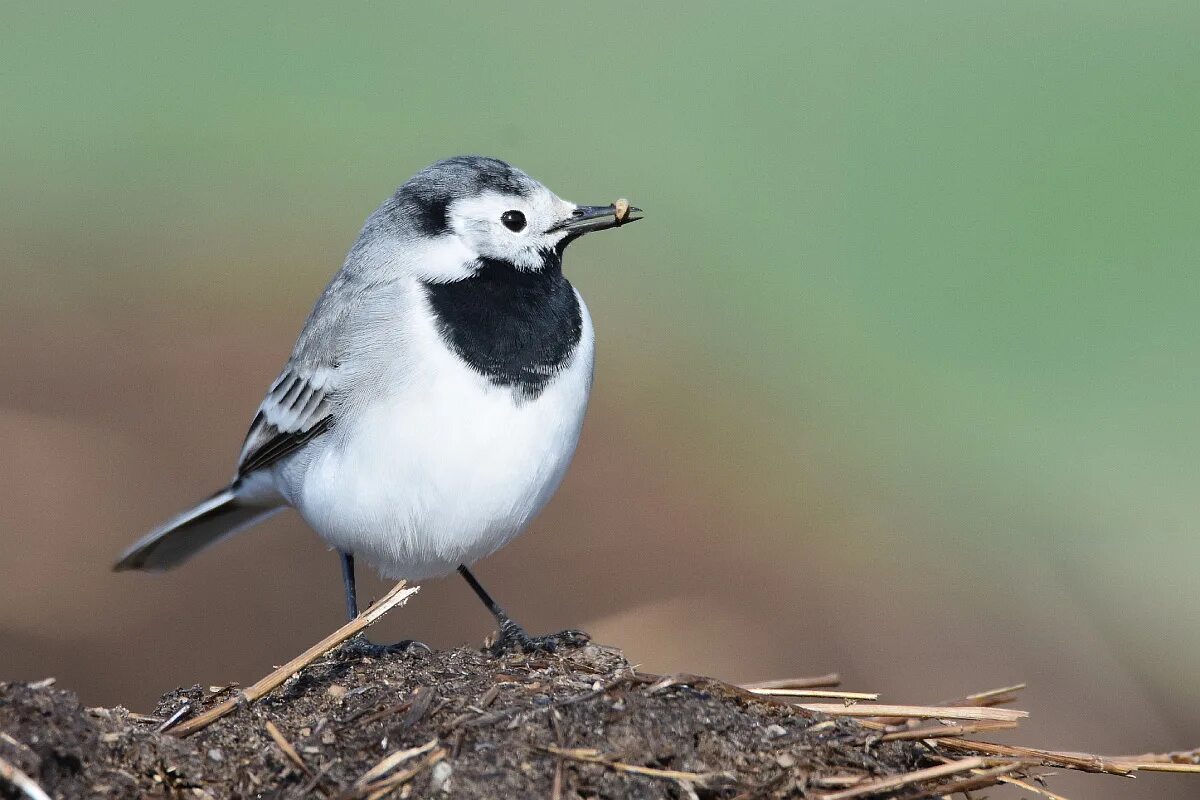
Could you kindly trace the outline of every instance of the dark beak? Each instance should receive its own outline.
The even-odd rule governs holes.
[[[622,217],[618,217],[618,211],[615,203],[604,206],[577,206],[569,217],[552,228],[548,232],[563,231],[568,231],[572,233],[572,238],[590,232],[613,228],[642,219],[642,217],[633,215],[642,213],[640,208],[630,206]]]

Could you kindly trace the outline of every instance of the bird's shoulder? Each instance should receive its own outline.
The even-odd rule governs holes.
[[[259,407],[247,433],[239,458],[237,470],[239,477],[271,465],[330,428],[334,420],[333,405],[335,366],[306,365],[300,362],[290,362],[271,386]]]
[[[345,389],[346,376],[345,361],[364,351],[363,340],[372,337],[371,327],[379,317],[378,307],[394,289],[389,282],[367,280],[344,268],[329,283],[306,320],[287,363],[268,390],[251,424],[242,447],[237,470],[239,477],[269,466],[330,429],[336,420],[339,397]]]

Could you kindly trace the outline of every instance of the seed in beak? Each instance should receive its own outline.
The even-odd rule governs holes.
[[[624,198],[620,198],[614,202],[615,218],[618,225],[623,224],[626,220],[630,211],[630,204],[628,200]]]

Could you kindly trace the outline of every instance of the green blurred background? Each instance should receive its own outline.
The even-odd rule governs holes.
[[[110,575],[107,564],[129,540],[226,480],[242,433],[313,301],[369,212],[408,175],[439,157],[472,152],[505,157],[577,203],[628,196],[648,211],[644,224],[573,247],[566,269],[590,303],[599,341],[596,393],[578,457],[559,496],[524,538],[479,566],[480,577],[530,628],[586,627],[652,669],[687,669],[739,680],[840,670],[853,686],[916,703],[1028,679],[1026,744],[1130,753],[1200,745],[1200,535],[1200,330],[1195,266],[1200,208],[1200,5],[1095,1],[1085,3],[293,4],[6,4],[0,14],[0,556],[0,679],[56,675],[90,702],[145,707],[173,685],[252,679],[326,633],[342,610],[336,560],[295,518],[282,517],[166,576]],[[448,645],[482,640],[490,621],[458,581],[434,582],[381,633]],[[1148,779],[1073,783],[1092,797],[1196,797],[1194,782]]]

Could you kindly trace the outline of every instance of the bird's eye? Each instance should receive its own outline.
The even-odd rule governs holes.
[[[515,210],[510,210],[503,213],[501,217],[502,224],[510,230],[514,232],[519,232],[525,228],[527,223],[525,216],[521,211]]]

